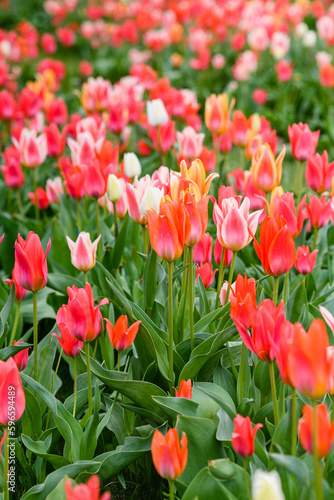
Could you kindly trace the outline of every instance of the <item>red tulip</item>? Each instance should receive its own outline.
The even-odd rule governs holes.
[[[137,321],[128,328],[128,319],[126,315],[121,315],[118,319],[115,324],[115,326],[113,326],[109,319],[105,319],[106,323],[107,332],[111,343],[114,348],[118,351],[122,351],[128,348],[134,341],[138,331],[141,321]]]
[[[297,254],[295,264],[295,266],[298,272],[305,275],[311,273],[315,266],[318,249],[315,250],[310,253],[309,247],[305,245],[297,248]]]
[[[178,391],[175,387],[175,397],[180,397],[185,398],[191,400],[192,398],[192,384],[191,379],[186,380],[188,381],[183,380],[181,381],[179,386],[179,390]]]
[[[249,417],[244,417],[239,414],[233,419],[234,423],[234,430],[232,434],[232,445],[234,449],[237,453],[243,457],[248,457],[254,455],[255,447],[254,443],[256,434],[259,428],[264,426],[260,423],[256,424],[252,429],[252,423]]]
[[[160,476],[170,481],[173,481],[181,475],[186,467],[188,455],[188,441],[185,433],[183,433],[180,442],[176,428],[168,430],[165,437],[157,428],[154,432],[151,447],[152,459],[155,467]]]
[[[231,304],[230,314],[232,318],[235,318],[247,329],[251,326],[251,318],[257,306],[256,299],[256,283],[254,278],[247,278],[246,273],[243,278],[239,273],[235,283],[231,285],[231,292],[229,296],[229,300]]]
[[[108,492],[103,493],[100,498],[100,483],[99,479],[97,475],[92,475],[86,484],[80,484],[76,486],[72,487],[72,480],[68,478],[65,482],[65,490],[66,500],[111,500],[111,494]]]
[[[198,266],[196,266],[196,281],[198,284],[198,280],[199,276],[200,276],[204,286],[206,289],[210,287],[214,279],[215,275],[218,270],[218,269],[214,270],[214,272],[212,272],[212,264],[210,263],[205,263]]]
[[[291,150],[292,156],[296,159],[300,161],[306,160],[309,154],[315,154],[319,138],[320,130],[312,133],[308,125],[309,124],[298,123],[288,127],[288,133],[290,141],[291,146]]]
[[[66,143],[66,127],[64,127],[61,134],[58,127],[55,123],[51,123],[48,127],[45,125],[44,131],[47,141],[48,155],[56,158],[62,155],[65,149]]]
[[[209,199],[207,196],[203,198],[196,203],[194,195],[188,192],[184,195],[184,205],[188,213],[190,224],[190,232],[184,244],[189,247],[193,247],[202,237],[206,229],[208,221],[208,203]]]
[[[6,362],[0,361],[0,425],[7,427],[10,421],[16,421],[20,419],[25,409],[25,396],[21,381],[19,370],[13,358],[9,358]]]
[[[57,324],[60,332],[61,337],[55,333],[52,333],[52,336],[56,336],[62,348],[67,356],[74,358],[79,354],[79,350],[83,348],[83,342],[74,337],[69,330],[67,324],[67,306],[63,305],[58,311],[56,317]]]
[[[15,279],[15,275],[14,270],[13,268],[12,275],[12,279],[6,279],[5,282],[10,284],[10,286],[11,288],[14,283],[15,285],[15,301],[19,303],[25,298],[28,292],[25,288],[21,287]]]
[[[18,284],[27,290],[35,292],[45,287],[47,282],[47,263],[46,258],[51,246],[51,241],[49,240],[45,254],[39,237],[33,231],[29,232],[26,242],[18,233],[17,241],[15,243],[15,267],[14,265],[15,280]]]
[[[19,152],[13,147],[5,148],[4,157],[5,164],[1,168],[4,178],[4,180],[7,186],[12,189],[20,189],[24,185],[25,181],[24,174],[21,167],[20,156]]]
[[[99,336],[101,327],[102,315],[99,309],[101,305],[110,303],[107,298],[102,299],[99,304],[95,308],[93,293],[90,284],[87,282],[84,288],[77,288],[76,286],[66,288],[69,297],[68,304],[63,306],[63,312],[64,324],[67,326],[70,333],[79,340],[86,342],[90,342]]]
[[[4,120],[10,120],[14,118],[16,111],[16,104],[14,96],[7,90],[2,90],[0,93],[0,118]]]
[[[325,150],[322,155],[317,153],[314,155],[309,155],[307,158],[307,163],[305,173],[306,181],[308,186],[319,194],[321,194],[325,191],[330,189],[334,173],[334,161],[329,164],[328,161],[328,154]]]
[[[212,257],[212,238],[210,234],[209,233],[205,233],[202,237],[196,244],[193,249],[193,259],[196,264],[211,263]]]
[[[167,122],[158,126],[159,130],[159,139],[158,136],[157,127],[150,127],[149,136],[152,140],[154,144],[156,151],[160,151],[165,153],[171,149],[176,140],[175,122],[169,119]]]
[[[320,228],[328,224],[331,217],[332,212],[331,207],[331,200],[326,201],[326,197],[324,194],[320,199],[315,195],[311,195],[309,198],[309,204],[305,203],[306,210],[312,227],[316,228]]]
[[[305,207],[306,194],[302,199],[298,206],[297,211],[297,217],[296,214],[296,209],[294,197],[293,193],[287,192],[289,193],[276,194],[274,198],[274,209],[273,214],[275,218],[278,214],[284,217],[292,235],[295,239],[299,235],[302,229],[304,221],[307,217],[307,213]]]
[[[299,420],[298,427],[298,434],[300,442],[303,447],[308,453],[313,454],[313,445],[314,411],[316,411],[316,437],[317,457],[321,459],[329,454],[333,444],[334,438],[334,421],[332,424],[331,422],[327,407],[325,403],[322,403],[316,406],[315,410],[311,407],[305,404],[302,410],[304,416]]]
[[[290,379],[289,366],[289,358],[291,346],[294,342],[295,338],[295,328],[293,324],[288,321],[287,322],[283,316],[282,317],[279,322],[277,322],[275,327],[273,339],[273,344],[274,356],[276,360],[280,373],[281,379],[287,385],[293,386]]]
[[[279,216],[273,217],[267,216],[262,223],[260,231],[260,245],[254,238],[254,246],[257,254],[262,264],[265,273],[269,275],[277,277],[282,275],[289,271],[294,264],[296,251],[295,248],[295,243],[288,226],[283,216],[277,215]]]
[[[20,372],[21,371],[26,367],[26,366],[28,362],[28,356],[29,348],[27,348],[20,351],[15,355],[14,354],[13,358]],[[22,340],[18,341],[14,341],[13,345],[20,345],[20,342],[25,342]]]
[[[36,192],[30,192],[29,191],[28,196],[31,202],[35,207],[36,204],[39,210],[43,210],[47,209],[50,205],[50,201],[45,190],[41,187],[37,187]]]

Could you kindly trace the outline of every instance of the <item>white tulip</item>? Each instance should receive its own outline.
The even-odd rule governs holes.
[[[119,181],[117,177],[113,174],[109,174],[108,178],[107,187],[107,196],[110,201],[114,203],[118,201],[121,197],[121,193]]]
[[[302,43],[304,47],[311,48],[315,46],[317,41],[317,36],[315,32],[310,30],[309,30],[304,34],[303,38]]]
[[[257,469],[254,474],[252,481],[252,500],[286,500],[282,489],[281,480],[279,475],[277,471],[273,471],[269,472]]]
[[[169,117],[164,105],[163,101],[160,99],[155,99],[147,102],[146,109],[147,113],[148,121],[151,126],[157,126],[162,125],[168,121]]]
[[[140,176],[141,172],[141,165],[138,158],[135,153],[125,153],[124,156],[124,172],[127,177],[132,178],[136,176]]]
[[[148,208],[152,208],[156,213],[159,213],[160,203],[161,200],[164,195],[164,190],[157,187],[153,187],[149,186],[150,187],[147,187],[144,193],[143,197],[141,201],[140,208],[141,214],[146,217],[147,217],[147,212],[146,212]]]

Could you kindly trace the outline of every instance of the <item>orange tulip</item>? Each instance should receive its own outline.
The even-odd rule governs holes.
[[[114,326],[112,324],[109,320],[105,318],[106,323],[106,327],[109,338],[112,345],[117,351],[122,351],[128,348],[134,341],[138,331],[141,321],[134,322],[128,329],[128,320],[126,314],[119,317]]]
[[[184,203],[165,200],[161,205],[159,215],[153,209],[147,209],[148,227],[151,245],[157,254],[164,260],[168,262],[172,262],[178,259],[181,255],[183,251],[185,242],[189,236],[191,229],[190,219]]]
[[[295,243],[285,219],[283,216],[278,215],[274,217],[267,216],[262,223],[260,231],[260,245],[254,238],[254,246],[257,254],[262,264],[265,273],[271,276],[277,277],[282,275],[289,271],[294,265],[296,254]]]
[[[257,306],[256,297],[256,283],[254,278],[247,278],[246,273],[243,278],[242,275],[238,274],[236,281],[231,287],[231,293],[229,297],[231,304],[230,314],[232,318],[235,318],[248,329],[251,324],[251,317]]]
[[[321,459],[329,454],[333,444],[334,438],[334,422],[331,423],[330,418],[326,404],[322,403],[315,407],[316,415],[316,438],[317,456]],[[300,442],[306,451],[311,454],[313,453],[313,429],[314,409],[306,404],[302,409],[303,417],[299,420],[298,429],[298,434]]]
[[[285,144],[276,160],[268,143],[263,144],[258,147],[252,159],[251,172],[254,184],[258,188],[266,192],[270,192],[280,183],[282,175],[282,165],[286,150]]]
[[[191,228],[190,233],[185,243],[187,247],[192,247],[201,239],[205,232],[207,227],[208,219],[208,204],[209,198],[205,197],[196,203],[195,198],[191,193],[187,192],[184,198],[185,207],[188,213]]]
[[[236,100],[232,99],[230,105],[228,105],[228,98],[226,93],[217,96],[213,94],[208,98],[206,99],[205,108],[205,123],[208,129],[214,134],[221,134],[226,131],[231,111],[234,106]]]
[[[188,381],[182,380],[180,383],[179,389],[178,391],[175,387],[175,397],[180,397],[185,398],[191,400],[192,398],[192,384],[191,379],[186,380]]]
[[[289,354],[289,376],[293,387],[312,398],[317,399],[324,396],[328,390],[329,382],[332,378],[332,364],[328,355],[327,350],[329,344],[325,322],[320,319],[314,319],[309,328],[307,333],[299,322],[295,324],[295,338],[290,347]]]
[[[151,450],[153,463],[160,476],[170,481],[173,481],[181,475],[186,467],[188,455],[188,441],[185,433],[182,433],[181,441],[179,441],[177,430],[175,428],[167,430],[168,431],[165,437],[158,429],[155,430],[152,441]]]

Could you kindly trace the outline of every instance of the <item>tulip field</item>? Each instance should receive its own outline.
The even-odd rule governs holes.
[[[0,0],[0,500],[332,500],[334,496],[334,4],[328,0]]]

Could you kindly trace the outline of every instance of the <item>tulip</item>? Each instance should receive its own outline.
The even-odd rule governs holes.
[[[146,109],[148,121],[151,126],[156,127],[165,124],[169,118],[163,102],[161,99],[155,99],[151,101],[147,101],[146,105]]]
[[[147,209],[151,208],[158,212],[159,210],[160,202],[164,194],[163,189],[159,189],[154,186],[148,174],[147,175],[139,180],[136,177],[133,184],[126,183],[125,187],[130,217],[136,222],[144,226],[147,224]],[[149,187],[154,187],[154,190],[147,191]]]
[[[191,379],[186,380],[188,381],[182,380],[181,381],[179,386],[179,390],[178,391],[175,387],[175,397],[180,397],[185,398],[191,400],[192,398],[192,386]]]
[[[114,203],[115,203],[120,200],[121,196],[121,190],[119,180],[114,174],[109,174],[107,185],[107,196],[110,201]]]
[[[59,163],[60,168],[64,179],[64,184],[67,192],[69,196],[77,200],[81,199],[85,196],[86,192],[85,187],[85,181],[86,173],[88,166],[84,165],[79,166],[72,164],[70,158],[60,158]]]
[[[12,137],[13,142],[15,146],[20,153],[21,163],[25,166],[31,168],[35,168],[42,164],[45,160],[47,156],[47,142],[46,135],[42,134],[37,137],[37,132],[34,130],[29,130],[26,128],[24,128],[21,133],[19,140],[14,137]]]
[[[25,408],[25,396],[21,381],[20,375],[18,367],[13,358],[9,358],[6,362],[0,360],[0,399],[1,403],[0,408],[0,425],[7,427],[10,421],[15,422],[21,418]]]
[[[210,287],[214,279],[215,275],[218,270],[218,269],[214,270],[214,272],[212,272],[212,264],[210,263],[205,263],[198,266],[200,267],[196,266],[196,281],[198,284],[198,280],[199,276],[200,276],[204,286],[207,290]]]
[[[14,354],[13,358],[20,372],[21,371],[26,367],[26,366],[28,362],[28,354],[29,348],[27,348],[20,351],[15,355]],[[13,345],[20,345],[20,342],[25,342],[22,340],[18,341],[14,341]]]
[[[298,272],[305,275],[311,273],[315,266],[318,249],[315,250],[310,253],[310,248],[306,245],[297,248],[297,254],[295,264],[295,266]]]
[[[170,481],[173,481],[181,475],[186,467],[188,455],[188,444],[186,434],[182,433],[181,441],[179,441],[177,430],[174,428],[168,430],[165,437],[157,428],[154,433],[151,446],[151,450],[153,463],[159,475],[164,478]]]
[[[197,159],[192,162],[190,168],[188,169],[185,160],[181,161],[180,166],[180,174],[173,173],[171,177],[171,186],[170,184],[171,198],[174,200],[179,200],[181,191],[186,189],[191,193],[195,195],[195,201],[197,202],[208,194],[212,182],[214,178],[218,177],[218,173],[212,173],[206,178],[205,170],[202,161]]]
[[[17,190],[21,188],[25,184],[25,179],[24,174],[21,167],[20,158],[20,154],[14,147],[10,147],[5,149],[4,153],[4,157],[5,165],[1,166],[1,170],[3,174],[4,180],[6,184],[9,188]]]
[[[26,242],[19,234],[15,243],[15,261],[14,272],[17,283],[24,288],[33,292],[40,290],[46,286],[47,280],[47,265],[46,258],[51,246],[51,241],[49,240],[45,254],[44,253],[42,245],[38,235],[31,231],[30,230]]]
[[[110,81],[105,80],[100,76],[95,79],[91,77],[83,84],[82,89],[82,105],[86,111],[86,112],[90,113],[96,111],[100,111],[108,109],[110,101],[110,97],[112,90]]]
[[[229,107],[228,102],[228,98],[226,93],[217,96],[213,94],[208,98],[206,99],[205,108],[205,124],[212,134],[223,134],[226,130],[231,111],[234,106],[234,98],[231,102]]]
[[[191,228],[190,233],[188,237],[185,242],[186,246],[193,247],[203,236],[207,226],[208,220],[208,204],[209,198],[205,197],[196,203],[195,200],[195,196],[188,192],[184,195],[184,204],[189,216],[190,224]]]
[[[271,192],[280,183],[282,174],[282,164],[286,150],[285,145],[276,160],[273,154],[270,146],[267,143],[258,147],[252,159],[251,173],[253,178],[254,185],[265,192]]]
[[[51,123],[49,126],[44,128],[44,132],[46,136],[47,141],[48,155],[57,158],[62,155],[65,149],[66,143],[66,127],[63,128],[62,132],[60,132],[58,127],[55,123]]]
[[[327,456],[329,454],[333,444],[334,438],[334,422],[331,423],[330,418],[326,404],[322,403],[316,406],[315,410],[311,407],[305,404],[302,410],[304,416],[299,420],[298,429],[298,436],[303,447],[308,453],[313,454],[313,427],[314,411],[316,411],[316,439],[317,455],[320,459]]]
[[[64,191],[62,181],[60,177],[56,177],[53,179],[48,179],[46,182],[46,193],[50,203],[53,203],[58,204],[62,195],[64,194]]]
[[[334,161],[329,164],[328,161],[328,154],[325,150],[322,155],[318,154],[312,155],[308,155],[307,159],[307,163],[305,173],[307,183],[310,188],[315,191],[319,194],[321,194],[325,191],[330,189],[332,180],[334,173]]]
[[[67,324],[67,314],[66,305],[63,305],[58,311],[56,316],[56,320],[59,330],[61,337],[55,333],[52,333],[52,336],[56,336],[62,349],[68,357],[74,358],[79,355],[79,350],[83,348],[83,342],[74,337],[70,331]]]
[[[289,358],[291,346],[295,340],[295,334],[296,330],[294,325],[288,321],[285,321],[283,316],[276,324],[273,337],[273,343],[272,343],[274,355],[277,363],[282,381],[287,385],[292,386],[292,382],[290,378],[289,363]]]
[[[315,195],[311,195],[309,198],[309,203],[305,203],[306,210],[312,227],[318,229],[328,224],[331,217],[331,200],[326,201],[326,197],[324,194],[320,199]]]
[[[231,285],[231,293],[229,297],[231,304],[230,314],[232,318],[236,318],[247,330],[251,325],[251,320],[253,313],[256,309],[257,305],[256,300],[256,283],[254,278],[247,278],[246,273],[243,278],[239,273],[235,283]]]
[[[259,469],[257,469],[254,474],[252,480],[252,500],[286,500],[282,489],[281,480],[278,472],[274,470],[269,472]]]
[[[265,273],[271,276],[278,277],[284,274],[290,270],[294,264],[295,260],[295,243],[288,226],[283,216],[277,215],[279,216],[273,217],[267,216],[262,223],[260,231],[260,245],[254,238],[254,246],[257,254],[262,264]]]
[[[132,178],[136,176],[140,176],[141,172],[141,166],[138,158],[135,153],[125,153],[124,156],[124,172],[127,177]]]
[[[10,286],[11,288],[14,283],[15,285],[15,301],[19,303],[25,298],[28,292],[28,290],[27,290],[21,286],[19,284],[16,280],[15,277],[14,269],[13,268],[12,275],[12,279],[6,279],[5,282],[11,285]]]
[[[244,147],[246,142],[246,135],[249,128],[249,124],[248,120],[242,111],[237,110],[233,112],[233,116],[232,120],[229,124],[229,132],[230,132],[233,144],[240,147]]]
[[[50,201],[45,190],[41,187],[37,187],[36,192],[30,192],[29,191],[28,196],[32,204],[38,208],[38,210],[46,210],[50,205]]]
[[[65,481],[65,490],[66,500],[111,500],[111,494],[108,492],[103,493],[100,498],[100,483],[99,479],[97,475],[92,475],[88,480],[87,484],[80,484],[73,487],[71,478]]]
[[[288,125],[288,133],[291,146],[291,150],[292,156],[296,159],[300,161],[306,160],[309,154],[314,155],[316,150],[320,134],[320,130],[312,133],[308,125],[309,124],[298,123],[300,124],[293,124],[292,126]]]
[[[203,148],[203,141],[206,134],[197,134],[195,130],[189,126],[184,129],[182,133],[177,130],[176,135],[178,141],[179,147],[179,154],[180,156],[190,160],[193,160],[199,157]]]
[[[202,237],[195,245],[193,249],[193,259],[196,265],[197,264],[211,263],[212,257],[212,238],[209,233],[205,233]]]
[[[71,259],[72,265],[81,271],[86,273],[95,266],[96,254],[97,246],[101,238],[101,233],[98,237],[92,244],[89,233],[85,232],[81,232],[77,239],[75,243],[66,235],[67,242],[71,253]]]
[[[4,120],[10,120],[14,118],[16,111],[16,104],[14,96],[7,90],[4,90],[0,91],[0,118]]]
[[[295,239],[299,235],[303,227],[304,222],[307,217],[307,213],[305,207],[306,194],[302,199],[298,206],[297,211],[297,217],[296,214],[296,208],[293,193],[278,193],[275,197],[274,195],[273,204],[274,206],[272,215],[275,217],[278,215],[282,215],[286,221],[292,235]]]
[[[263,425],[259,423],[252,428],[252,423],[249,417],[244,417],[239,414],[233,419],[234,425],[234,430],[232,434],[232,445],[235,451],[244,458],[254,455],[255,447],[254,443],[256,434],[259,428],[263,428]]]
[[[114,349],[120,352],[128,348],[134,341],[138,331],[141,320],[134,323],[128,328],[128,320],[126,314],[119,317],[114,326],[112,324],[108,319],[105,319],[106,323],[107,332],[111,343]]]
[[[161,163],[163,163],[162,153],[169,151],[174,144],[176,140],[175,131],[175,122],[169,119],[166,123],[160,125],[156,128],[150,128],[149,132],[149,136],[153,142],[156,150],[160,153],[161,157]]]

